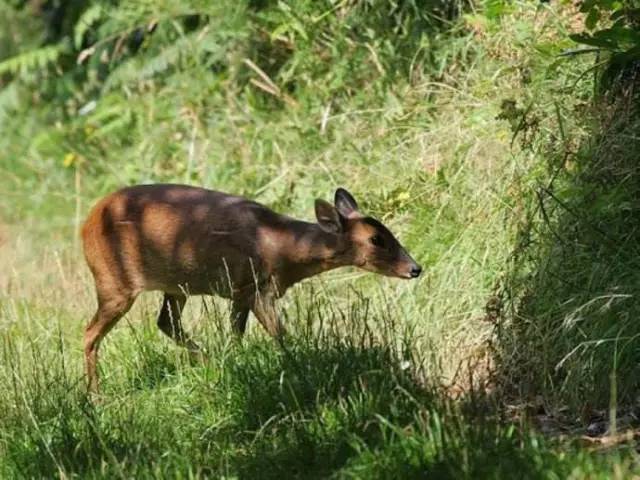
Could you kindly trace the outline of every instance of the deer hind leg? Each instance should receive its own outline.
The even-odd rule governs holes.
[[[85,329],[84,340],[84,349],[86,373],[88,382],[88,388],[90,392],[98,393],[98,378],[97,371],[98,351],[101,341],[117,322],[131,307],[135,299],[135,295],[130,292],[122,292],[115,296],[112,295],[107,298],[98,294],[98,308],[92,319]]]
[[[179,345],[185,348],[191,352],[199,352],[200,348],[189,336],[182,327],[181,318],[182,311],[187,299],[186,295],[176,294],[171,294],[165,293],[161,309],[157,320],[157,324],[161,331],[175,341]]]

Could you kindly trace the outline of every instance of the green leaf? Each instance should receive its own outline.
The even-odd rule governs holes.
[[[582,33],[583,34],[571,34],[570,37],[575,42],[596,47],[605,48],[609,48],[609,43],[601,39],[596,38],[591,35]]]
[[[622,51],[640,45],[640,33],[634,29],[618,25],[614,25],[613,27],[597,31],[591,35],[582,33],[570,35],[570,38],[576,42],[598,47],[612,51]]]
[[[600,19],[600,10],[596,8],[592,8],[589,12],[585,21],[586,28],[589,30],[593,30],[597,24]]]

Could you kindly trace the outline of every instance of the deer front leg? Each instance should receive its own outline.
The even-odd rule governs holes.
[[[281,339],[286,332],[278,316],[275,304],[276,296],[269,288],[267,290],[256,292],[252,308],[251,309],[258,320],[268,333],[274,338]]]
[[[245,333],[246,327],[249,311],[249,307],[246,307],[245,304],[238,300],[234,300],[232,304],[231,315],[232,332],[238,337],[242,337]]]

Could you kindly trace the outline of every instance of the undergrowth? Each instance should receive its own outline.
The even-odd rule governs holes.
[[[623,78],[595,100],[583,105],[586,121],[583,134],[572,142],[566,139],[550,145],[548,175],[534,187],[536,201],[522,230],[522,243],[517,246],[514,256],[514,269],[499,294],[507,305],[497,334],[504,358],[503,372],[521,397],[533,397],[543,391],[549,404],[569,405],[584,416],[584,422],[598,415],[594,410],[610,407],[614,415],[619,403],[623,409],[636,408],[638,385],[638,342],[640,331],[635,320],[635,287],[638,283],[637,271],[638,171],[636,163],[637,141],[637,66],[632,66],[633,73],[625,70]],[[509,298],[508,289],[515,289],[519,296]]]

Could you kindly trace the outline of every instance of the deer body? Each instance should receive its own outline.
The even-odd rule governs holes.
[[[264,206],[242,197],[190,186],[162,184],[129,187],[108,195],[94,206],[82,229],[84,253],[96,284],[98,310],[85,330],[85,360],[90,389],[97,390],[97,353],[100,341],[129,309],[142,291],[159,290],[165,294],[157,322],[160,329],[178,343],[195,352],[199,348],[182,329],[180,315],[188,295],[214,294],[232,300],[232,329],[241,336],[245,330],[248,315],[251,310],[266,330],[277,338],[285,332],[277,317],[274,301],[292,285],[306,278],[340,266],[353,265],[393,276],[416,277],[420,269],[385,227],[375,220],[361,217],[352,196],[340,188],[336,193],[336,207],[321,200],[316,201],[317,223],[304,222],[276,213]],[[385,234],[388,247],[383,255],[371,255],[377,248],[370,240]]]

